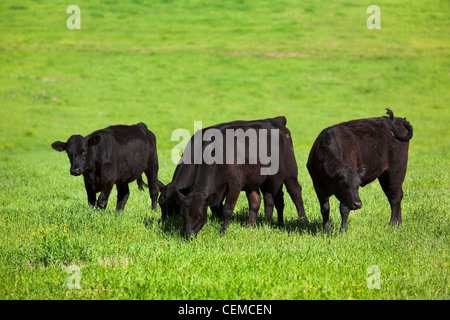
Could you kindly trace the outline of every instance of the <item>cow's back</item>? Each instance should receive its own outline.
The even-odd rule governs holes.
[[[147,129],[144,123],[129,126],[125,125],[114,125],[92,133],[91,136],[99,135],[101,138],[96,150],[97,166],[99,164],[108,175],[119,183],[128,183],[140,177],[143,172],[147,170],[150,164],[155,162],[156,152],[156,139],[153,133]]]
[[[395,159],[407,156],[409,142],[403,142],[394,137],[386,117],[379,117],[363,119],[353,120],[335,125],[325,129],[321,132],[315,141],[309,155],[307,167],[312,177],[320,175],[319,174],[321,164],[340,160],[340,164],[355,168],[365,165],[369,167],[366,175],[363,180],[363,185],[367,184],[378,177],[393,164],[393,159]],[[396,129],[401,134],[405,135],[409,132],[401,123],[401,121],[396,121]]]
[[[287,119],[283,116],[281,117],[250,121],[235,121],[218,125],[214,127],[221,131],[223,138],[223,158],[220,164],[214,163],[211,165],[197,165],[194,184],[216,184],[209,181],[215,178],[217,183],[228,186],[227,189],[232,185],[237,183],[249,186],[258,186],[269,177],[271,179],[280,176],[279,180],[283,182],[285,175],[298,177],[298,170],[293,150],[290,132],[285,126]],[[278,130],[278,169],[274,175],[267,176],[261,174],[261,168],[271,167],[272,163],[266,164],[262,164],[260,160],[260,130],[266,130],[268,140],[266,144],[267,150],[267,156],[272,155],[271,144],[271,130]],[[251,150],[258,153],[257,157],[257,163],[250,162],[250,142],[248,138],[235,139],[233,143],[227,142],[227,130],[235,131],[242,130],[244,135],[250,130],[255,130],[258,147]],[[237,163],[239,146],[244,148],[245,154],[244,163]],[[227,149],[232,143],[233,147],[233,154]]]

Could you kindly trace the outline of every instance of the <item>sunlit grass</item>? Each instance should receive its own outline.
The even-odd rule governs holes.
[[[67,3],[1,2],[0,13],[0,298],[12,299],[448,299],[449,263],[449,136],[448,21],[445,1],[393,1],[379,3],[382,14],[381,30],[366,29],[366,8],[372,2],[336,1],[332,3],[312,1],[287,2],[137,1],[130,3],[77,2],[82,11],[82,30],[68,30],[65,25]],[[70,176],[68,157],[51,149],[50,144],[74,134],[86,135],[107,125],[143,122],[157,135],[160,180],[169,183],[176,165],[171,162],[171,150],[179,141],[171,141],[172,131],[180,127],[193,131],[193,121],[201,120],[205,126],[232,120],[261,119],[285,114],[292,136],[309,224],[298,221],[293,203],[285,191],[285,227],[277,227],[276,218],[268,222],[261,209],[254,229],[247,227],[248,205],[244,195],[239,200],[228,232],[220,234],[220,222],[209,214],[207,223],[195,239],[185,242],[180,235],[183,223],[180,217],[162,223],[160,211],[151,212],[148,191],[140,192],[134,182],[130,186],[131,194],[124,212],[115,212],[116,192],[114,188],[106,211],[89,208],[82,179]],[[387,106],[398,116],[408,118],[415,130],[410,144],[408,170],[404,185],[403,226],[389,226],[390,207],[377,181],[360,190],[363,208],[350,214],[348,233],[341,233],[338,201],[331,199],[331,230],[323,231],[319,205],[305,164],[314,139],[323,128],[349,119],[382,116]],[[67,287],[69,265],[80,267],[80,289],[72,290]],[[380,289],[368,289],[367,282],[369,266],[380,267]]]

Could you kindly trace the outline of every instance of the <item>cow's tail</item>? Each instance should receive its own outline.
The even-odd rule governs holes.
[[[141,175],[137,180],[137,182],[139,190],[143,191],[145,186],[147,188],[148,188],[148,184],[146,184],[143,180]]]
[[[399,139],[398,140],[407,142],[408,141],[412,138],[413,134],[413,129],[411,124],[405,118],[399,119],[401,120],[401,124],[407,129],[408,133],[406,136],[400,136],[395,127],[395,120],[393,112],[388,108],[386,108],[387,114],[389,117],[389,124],[392,132],[395,138]]]
[[[285,116],[278,116],[278,117],[270,119],[270,121],[274,126],[279,127],[285,127],[287,123],[287,120]]]

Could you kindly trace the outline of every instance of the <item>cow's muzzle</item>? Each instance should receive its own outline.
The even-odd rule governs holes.
[[[363,208],[362,207],[362,201],[360,200],[356,200],[358,201],[354,201],[350,207],[351,210],[355,210]]]
[[[80,174],[82,173],[80,168],[71,168],[70,173],[71,175],[76,176],[82,175]]]

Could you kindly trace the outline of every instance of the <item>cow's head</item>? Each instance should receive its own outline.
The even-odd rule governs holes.
[[[186,239],[190,237],[192,232],[195,237],[199,231],[200,231],[206,222],[207,218],[207,199],[204,193],[200,192],[191,193],[186,196],[177,190],[174,194],[176,201],[181,205],[180,212],[183,218],[184,222],[184,231],[183,235]]]
[[[69,138],[67,142],[56,141],[51,145],[54,150],[61,152],[65,150],[69,158],[71,166],[70,170],[70,174],[76,176],[80,175],[85,172],[88,167],[88,150],[90,146],[93,146],[98,144],[100,140],[100,136],[96,135],[97,136],[83,137],[80,135],[74,135]]]
[[[362,182],[362,178],[366,172],[366,167],[367,166],[363,165],[356,169],[349,167],[343,167],[336,171],[332,176],[332,181],[331,186],[335,195],[340,202],[351,210],[361,209],[362,203],[358,193],[358,189]]]

